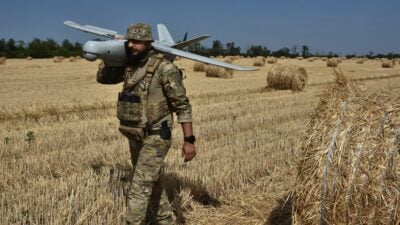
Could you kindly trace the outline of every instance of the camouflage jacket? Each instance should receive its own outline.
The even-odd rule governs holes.
[[[183,83],[181,71],[172,63],[165,59],[163,59],[156,70],[153,77],[149,91],[149,99],[154,93],[151,92],[161,92],[166,101],[170,112],[169,114],[152,125],[153,128],[160,127],[161,122],[167,121],[169,126],[172,126],[172,112],[176,112],[178,122],[181,123],[188,122],[192,122],[192,110],[187,96],[186,95],[186,90]],[[127,67],[109,67],[104,64],[104,62],[101,62],[97,74],[97,81],[102,84],[116,84],[124,81],[124,87],[129,80],[127,78]],[[133,67],[132,74],[144,67],[149,63],[151,57],[155,57],[155,52],[151,51],[138,65]]]

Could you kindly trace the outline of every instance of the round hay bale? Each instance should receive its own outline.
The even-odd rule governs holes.
[[[233,76],[233,71],[228,69],[223,68],[215,66],[206,66],[205,71],[206,78],[207,77],[224,78],[232,78]]]
[[[306,85],[308,80],[308,76],[305,68],[301,67],[294,66],[288,65],[275,65],[269,70],[267,77],[267,88],[280,89],[280,90],[285,89],[290,89],[293,91],[300,91],[304,89]]]
[[[27,59],[29,61],[33,60],[33,58],[29,56],[25,59]]]
[[[72,56],[70,57],[69,58],[69,62],[76,62],[76,58]]]
[[[394,67],[394,63],[393,62],[388,60],[384,60],[382,63],[382,68],[393,68]]]
[[[314,62],[314,59],[313,58],[309,58],[308,61],[309,62]]]
[[[327,60],[327,67],[337,67],[339,63],[339,61],[335,58],[331,58]]]
[[[341,72],[335,71],[336,79],[336,84],[327,90],[316,109],[306,131],[298,153],[297,174],[295,185],[292,195],[293,204],[292,219],[293,225],[336,224],[397,224],[400,220],[400,104],[400,93],[363,92],[346,79]]]
[[[255,58],[253,62],[253,66],[255,66],[260,67],[265,66],[265,59],[263,58],[257,58],[259,57]]]
[[[255,57],[255,59],[259,59],[259,60],[263,61],[264,65],[266,62],[266,58],[263,56],[259,56]]]
[[[322,57],[321,59],[322,61],[326,61],[329,60],[325,57]]]
[[[4,57],[0,57],[0,65],[5,65],[7,60],[8,59]]]
[[[273,64],[277,63],[277,58],[275,57],[267,57],[267,63],[269,64]]]
[[[232,56],[226,56],[224,60],[224,62],[228,63],[232,63],[234,59],[234,57]]]
[[[359,64],[363,64],[364,62],[365,61],[361,59],[357,59],[356,63]]]
[[[64,57],[59,56],[55,56],[53,59],[54,64],[55,63],[59,63],[63,62]]]
[[[195,62],[193,65],[193,71],[198,72],[205,72],[206,65],[203,63],[199,62]]]

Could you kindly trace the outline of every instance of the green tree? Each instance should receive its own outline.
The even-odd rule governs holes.
[[[224,55],[224,50],[222,42],[218,40],[214,40],[212,46],[212,48],[210,50],[210,54],[211,56]]]
[[[234,42],[230,42],[226,43],[226,54],[229,55],[240,55],[240,51],[241,51],[240,47],[236,47]]]
[[[310,54],[309,47],[307,45],[303,45],[302,48],[302,57],[307,58],[311,55]]]
[[[266,56],[270,55],[271,51],[266,47],[259,45],[251,45],[249,49],[246,51],[246,55],[251,57],[260,56]]]
[[[44,45],[42,41],[40,39],[36,38],[35,38],[29,43],[28,44],[28,51],[27,49],[28,55],[29,55],[34,58],[46,58],[50,57],[50,53],[45,49],[44,50]]]
[[[73,44],[67,39],[63,40],[63,41],[59,50],[60,55],[65,56],[63,57],[68,57],[72,55],[74,55],[75,49]]]
[[[278,50],[273,52],[272,55],[276,57],[280,57],[282,56],[289,57],[290,55],[290,49],[286,47],[284,47]]]
[[[5,47],[6,49],[6,56],[10,58],[15,58],[16,56],[16,52],[17,48],[16,43],[14,39],[10,38],[7,42]]]
[[[6,56],[6,43],[5,39],[0,39],[0,57],[2,57]]]

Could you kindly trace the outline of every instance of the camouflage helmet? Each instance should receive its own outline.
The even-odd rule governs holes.
[[[153,41],[153,39],[151,27],[150,25],[142,23],[137,23],[128,26],[127,31],[125,38],[129,40],[130,39],[142,41]]]

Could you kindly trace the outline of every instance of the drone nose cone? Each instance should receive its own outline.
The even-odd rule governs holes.
[[[94,61],[105,51],[104,46],[100,42],[96,41],[89,41],[84,44],[83,49],[85,59],[89,60],[90,61]]]

